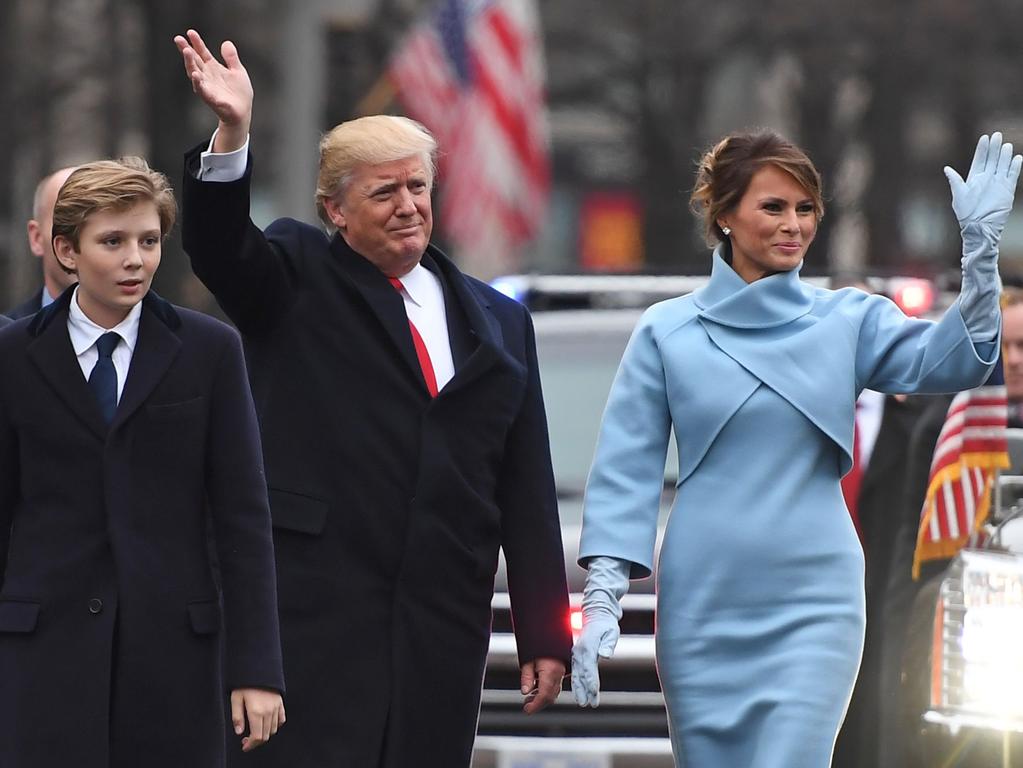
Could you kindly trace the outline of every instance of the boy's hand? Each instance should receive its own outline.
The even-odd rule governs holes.
[[[232,722],[235,734],[241,736],[248,721],[249,735],[241,738],[242,752],[248,752],[267,742],[286,721],[285,712],[281,695],[274,691],[252,688],[234,689],[230,696]]]
[[[221,47],[223,64],[212,54],[197,31],[189,29],[184,36],[175,36],[174,41],[182,55],[185,71],[191,82],[193,89],[217,116],[220,122],[214,148],[214,152],[229,152],[242,148],[247,138],[251,121],[253,97],[253,88],[246,70],[241,62],[236,48],[232,42],[226,40]]]

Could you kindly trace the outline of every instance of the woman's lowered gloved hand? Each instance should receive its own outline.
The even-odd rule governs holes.
[[[631,562],[612,557],[601,556],[590,559],[583,597],[582,611],[583,625],[582,630],[572,649],[572,690],[578,705],[596,707],[599,703],[599,686],[598,659],[612,656],[620,634],[619,623],[622,613],[620,602],[628,590]]]

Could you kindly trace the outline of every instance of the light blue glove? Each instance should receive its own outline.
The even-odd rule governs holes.
[[[580,707],[596,707],[599,703],[599,686],[598,657],[608,658],[612,656],[620,634],[619,623],[622,613],[620,602],[628,589],[631,563],[614,557],[599,556],[591,559],[588,566],[588,573],[584,589],[582,606],[583,628],[572,649],[572,691]]]
[[[950,184],[953,210],[960,224],[963,246],[960,310],[972,340],[976,342],[991,341],[997,337],[1000,318],[999,299],[1001,287],[997,266],[998,242],[1013,205],[1014,194],[1023,161],[1023,156],[1013,156],[1011,143],[1002,144],[1002,133],[996,132],[990,136],[981,135],[965,182],[955,170],[946,165],[944,172]]]

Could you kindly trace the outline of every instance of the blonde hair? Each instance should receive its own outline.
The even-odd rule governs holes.
[[[165,175],[150,168],[143,158],[130,156],[114,160],[97,161],[80,166],[71,173],[58,192],[53,212],[52,238],[64,236],[78,252],[80,235],[89,217],[100,212],[125,210],[140,202],[151,202],[155,204],[160,219],[161,235],[166,236],[172,228],[176,219],[177,207],[173,192]]]
[[[428,183],[432,185],[435,172],[436,140],[423,125],[406,117],[387,115],[372,115],[341,123],[324,135],[320,142],[319,171],[315,196],[317,213],[328,229],[333,230],[334,226],[326,212],[323,202],[343,192],[357,166],[382,164],[415,156],[419,157],[428,175]]]
[[[1000,305],[1002,309],[1023,304],[1023,288],[1012,286],[1003,286],[1000,298]]]
[[[716,222],[719,218],[736,207],[746,191],[754,174],[766,165],[774,165],[788,173],[806,190],[813,203],[818,222],[823,218],[824,212],[821,178],[816,168],[804,151],[774,131],[761,129],[750,132],[738,132],[727,135],[703,155],[699,163],[694,187],[690,200],[690,208],[703,222],[706,243],[711,246],[728,240]]]

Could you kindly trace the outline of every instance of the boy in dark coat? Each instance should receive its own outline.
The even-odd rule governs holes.
[[[232,720],[246,752],[268,740],[284,721],[273,549],[258,432],[238,335],[222,323],[165,302],[148,291],[177,210],[165,178],[137,158],[82,165],[61,188],[54,214],[54,244],[58,259],[80,281],[44,311],[3,328],[0,337],[0,553],[0,760],[6,768],[73,765],[79,768],[211,768],[225,763],[224,723],[225,689],[230,690]],[[221,580],[214,578],[208,541],[212,529]]]

